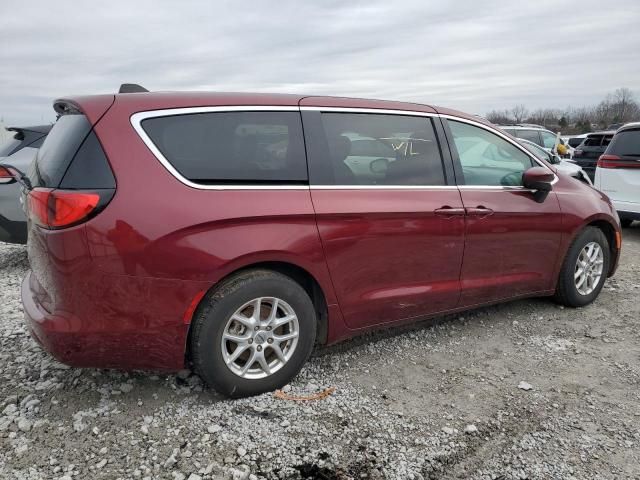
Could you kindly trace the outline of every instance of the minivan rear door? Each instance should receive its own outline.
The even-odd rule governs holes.
[[[313,98],[306,98],[301,104],[308,157],[312,197],[320,236],[341,310],[348,326],[355,329],[427,315],[454,308],[459,300],[459,280],[464,244],[464,210],[458,189],[454,184],[448,151],[442,148],[436,133],[443,126],[428,114],[406,112],[313,107]]]

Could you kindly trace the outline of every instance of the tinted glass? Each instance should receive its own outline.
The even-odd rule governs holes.
[[[635,130],[625,130],[618,133],[614,136],[606,153],[622,156],[627,156],[640,157],[640,129]]]
[[[75,154],[92,128],[85,115],[77,115],[64,115],[60,117],[44,141],[38,152],[34,171],[30,174],[33,185],[54,188],[58,187]]]
[[[539,145],[541,145],[541,141],[540,139],[539,132],[536,130],[516,130],[516,134],[518,138],[526,139]]]
[[[31,144],[29,146],[33,148],[40,148],[43,144],[46,137],[44,136],[42,137],[41,137]]]
[[[300,116],[298,112],[216,112],[152,118],[142,121],[142,127],[163,155],[183,177],[198,183],[235,182],[294,182],[305,183],[307,179],[306,161]]]
[[[584,140],[583,145],[584,146],[588,146],[592,147],[601,145],[603,139],[603,135],[592,135],[594,136],[589,136]]]
[[[333,113],[324,113],[321,118],[328,146],[328,153],[322,158],[325,167],[328,171],[327,182],[338,185],[445,185],[445,180],[441,155],[433,126],[430,118],[394,115]]]
[[[554,148],[556,144],[556,135],[553,134],[548,132],[541,131],[540,134],[542,138],[542,142],[544,147],[550,149]]]
[[[68,168],[60,184],[60,188],[75,189],[110,189],[116,187],[115,179],[103,149],[94,131],[92,131],[86,138],[75,155],[71,164]]]
[[[580,145],[583,141],[583,138],[570,138],[568,141],[569,145],[573,148],[575,148]]]
[[[21,136],[16,132],[10,137],[0,142],[0,157],[8,156],[20,145],[21,141],[18,137]]]
[[[463,171],[465,184],[470,185],[509,186],[517,186],[522,185],[522,173],[533,165],[531,158],[519,149],[502,138],[482,128],[456,121],[448,121],[453,137],[455,147],[457,151]]]

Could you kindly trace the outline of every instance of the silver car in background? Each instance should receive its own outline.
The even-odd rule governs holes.
[[[535,143],[524,139],[517,139],[517,141],[538,158],[546,161],[554,166],[558,171],[563,172],[592,186],[593,184],[586,172],[577,164],[569,160],[565,160],[559,157],[557,154],[549,152]]]
[[[15,127],[6,129],[14,134],[0,145],[0,241],[12,243],[26,243],[27,233],[26,218],[20,200],[21,186],[7,169],[1,165],[10,165],[23,172],[27,171],[35,158],[37,152],[52,127],[51,125],[29,127]]]

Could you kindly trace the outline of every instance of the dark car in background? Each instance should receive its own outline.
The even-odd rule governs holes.
[[[0,241],[12,243],[26,243],[27,232],[26,219],[20,200],[20,185],[14,179],[11,173],[5,168],[0,165]],[[10,139],[0,144],[0,164],[10,165],[25,173],[34,159],[38,150],[51,129],[53,125],[42,125],[27,127],[12,127],[7,130],[15,133]]]
[[[589,176],[592,182],[595,180],[595,174],[598,158],[605,152],[616,131],[601,131],[587,134],[583,141],[575,150],[573,154],[573,161],[579,165]]]

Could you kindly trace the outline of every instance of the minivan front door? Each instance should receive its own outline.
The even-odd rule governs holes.
[[[538,165],[522,150],[502,137],[477,124],[449,120],[447,132],[451,139],[450,143],[460,189],[467,215],[465,252],[461,275],[461,297],[460,306],[469,306],[496,301],[516,296],[548,291],[554,284],[553,274],[559,252],[561,237],[561,212],[556,194],[552,191],[542,203],[536,202],[532,192],[522,186],[522,173],[529,168]]]
[[[459,280],[464,244],[464,210],[459,191],[455,185],[448,184],[451,168],[448,151],[443,152],[436,133],[436,126],[430,116],[309,110],[303,108],[303,119],[309,162],[312,200],[316,214],[318,229],[341,310],[348,326],[354,329],[423,316],[454,308],[459,300]]]

